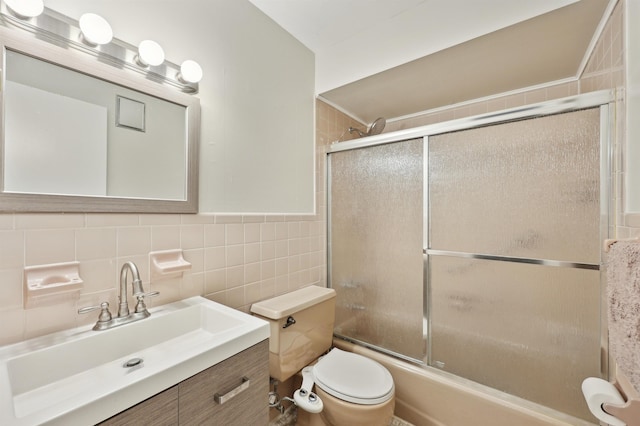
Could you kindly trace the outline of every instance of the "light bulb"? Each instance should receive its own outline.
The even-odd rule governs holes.
[[[82,32],[83,39],[88,43],[94,45],[100,45],[107,44],[113,39],[113,32],[111,27],[107,21],[99,15],[92,13],[84,13],[79,20],[79,25]]]
[[[138,53],[137,60],[140,65],[144,67],[149,66],[157,66],[163,63],[165,59],[165,54],[161,46],[157,42],[150,40],[143,40],[138,47]]]
[[[25,19],[36,17],[43,13],[44,9],[44,4],[43,0],[5,0],[6,4],[13,13],[19,17]]]
[[[192,60],[185,60],[181,65],[180,69],[180,73],[178,75],[178,79],[182,80],[188,83],[198,83],[202,79],[203,75],[203,71],[200,65],[196,62]]]

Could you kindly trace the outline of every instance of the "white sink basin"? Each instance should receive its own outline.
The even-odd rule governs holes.
[[[85,425],[101,421],[269,337],[269,328],[267,322],[200,297],[195,297],[151,309],[149,318],[104,331],[92,331],[90,326],[60,332],[0,348],[0,425],[36,425],[40,424]],[[134,358],[141,358],[143,363],[125,369],[124,363]]]

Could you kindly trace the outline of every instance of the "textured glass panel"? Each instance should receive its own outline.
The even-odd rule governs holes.
[[[444,256],[430,256],[429,265],[431,304],[431,356],[434,364],[443,363],[443,369],[458,375],[584,419],[593,420],[586,407],[580,388],[582,380],[589,376],[600,377],[600,333],[599,324],[600,288],[598,271],[563,268],[494,261],[457,258]]]
[[[599,204],[599,109],[591,109],[434,136],[429,138],[430,248],[436,249],[519,257],[551,259],[599,264],[600,215]]]
[[[330,220],[331,286],[337,290],[336,333],[351,338],[417,359],[424,359],[425,343],[423,336],[423,262],[422,250],[423,206],[423,140],[409,141],[331,154],[331,205]]]

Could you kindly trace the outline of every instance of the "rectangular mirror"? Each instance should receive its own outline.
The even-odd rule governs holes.
[[[135,212],[197,213],[197,154],[199,127],[199,102],[197,98],[112,65],[100,63],[99,58],[46,43],[2,28],[0,34],[3,46],[2,137],[0,211]]]

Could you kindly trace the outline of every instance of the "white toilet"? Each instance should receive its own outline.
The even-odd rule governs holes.
[[[296,391],[294,398],[299,407],[313,413],[311,423],[335,426],[388,426],[392,419],[395,403],[395,390],[392,377],[388,370],[377,362],[363,356],[333,348],[326,355],[321,356],[331,348],[335,313],[335,290],[316,286],[311,286],[251,305],[251,312],[270,323],[271,333],[269,342],[270,354],[270,376],[276,380],[285,381],[302,370],[303,382],[301,389]]]

